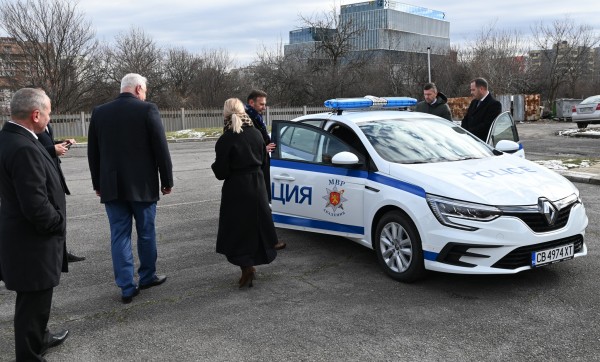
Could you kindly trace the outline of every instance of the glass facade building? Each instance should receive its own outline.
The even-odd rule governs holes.
[[[374,0],[340,6],[339,27],[356,33],[351,39],[352,51],[386,52],[397,52],[426,53],[429,47],[433,54],[446,54],[450,49],[450,23],[446,21],[444,12],[387,0]],[[321,39],[314,37],[315,31],[313,27],[291,31],[289,43],[286,47],[286,51],[308,46],[308,42],[317,42]],[[326,30],[335,32],[335,28]]]

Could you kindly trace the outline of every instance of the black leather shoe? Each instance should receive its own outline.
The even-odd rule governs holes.
[[[151,283],[142,285],[139,286],[140,289],[147,289],[152,287],[157,286],[165,282],[167,278],[167,276],[165,275],[156,275]]]
[[[77,256],[69,252],[67,252],[67,260],[69,263],[82,261],[86,259],[86,257],[82,256]]]
[[[122,296],[122,301],[124,304],[128,304],[132,302],[133,298],[138,295],[139,295],[140,291],[139,288],[136,288],[132,295],[128,296]]]
[[[48,349],[58,346],[64,342],[67,338],[69,334],[69,330],[63,330],[57,333],[51,333],[49,334],[48,339],[46,343],[42,349],[41,355],[45,355],[47,353]]]
[[[279,241],[274,245],[274,249],[276,250],[280,250],[285,248],[286,247],[286,243],[281,241]]]

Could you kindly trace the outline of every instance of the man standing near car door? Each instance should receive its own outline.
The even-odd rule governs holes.
[[[488,89],[488,82],[483,78],[476,78],[470,82],[470,91],[473,98],[470,104],[466,114],[461,123],[461,127],[472,133],[485,142],[492,124],[495,119],[502,111],[502,106],[500,102],[493,98]]]
[[[447,98],[442,92],[438,92],[436,85],[433,83],[426,83],[423,88],[424,100],[416,104],[415,111],[418,112],[432,114],[448,120],[452,122],[452,117],[450,108],[447,102]]]
[[[245,106],[245,111],[252,121],[255,128],[260,131],[266,146],[267,152],[269,155],[267,158],[267,162],[263,170],[263,173],[269,201],[270,203],[271,199],[270,163],[270,153],[275,149],[276,145],[272,143],[265,123],[261,114],[266,110],[267,99],[267,93],[260,90],[252,90],[247,98],[247,103]],[[274,246],[275,250],[280,250],[286,248],[286,243],[279,241]]]

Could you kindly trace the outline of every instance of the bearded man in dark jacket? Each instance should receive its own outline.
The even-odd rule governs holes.
[[[432,114],[452,121],[451,111],[447,103],[447,97],[442,93],[438,91],[436,85],[433,83],[426,83],[423,89],[424,95],[425,100],[418,103],[415,108],[415,111],[425,113]]]

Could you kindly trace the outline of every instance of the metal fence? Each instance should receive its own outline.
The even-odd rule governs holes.
[[[218,108],[210,109],[182,109],[178,110],[161,110],[160,114],[165,131],[169,132],[197,128],[219,128],[223,126],[223,122],[222,109]],[[51,120],[55,138],[57,139],[82,136],[87,136],[91,114],[82,112],[78,114],[51,114]],[[267,107],[264,118],[269,127],[273,120],[289,120],[304,115],[329,111],[324,107],[315,107],[304,106],[300,107]],[[8,116],[0,116],[0,127],[11,118]]]

